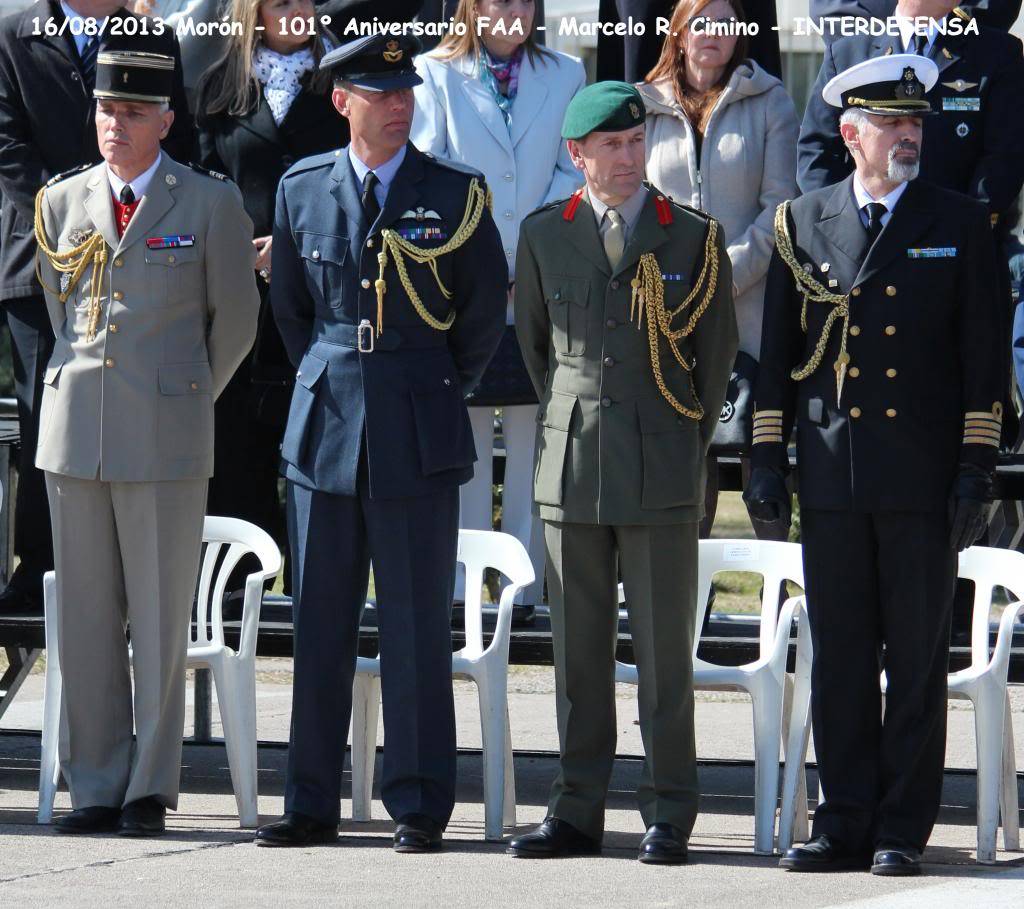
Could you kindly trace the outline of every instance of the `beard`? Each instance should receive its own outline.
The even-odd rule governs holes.
[[[896,182],[911,181],[918,177],[920,168],[919,151],[918,147],[912,143],[898,143],[890,149],[888,156],[887,176],[890,181]],[[915,157],[913,161],[905,161],[897,160],[895,156],[898,151],[914,151]]]

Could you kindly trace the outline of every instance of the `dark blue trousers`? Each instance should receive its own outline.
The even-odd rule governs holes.
[[[340,496],[288,483],[288,532],[292,554],[294,617],[294,675],[291,731],[284,810],[300,812],[330,824],[339,821],[341,779],[350,718],[360,616],[367,593],[369,566],[373,564],[378,612],[385,744],[381,790],[383,804],[393,819],[418,812],[446,826],[455,804],[456,741],[451,669],[452,650],[450,621],[458,531],[458,487],[414,498],[370,500],[364,469],[356,496]]]

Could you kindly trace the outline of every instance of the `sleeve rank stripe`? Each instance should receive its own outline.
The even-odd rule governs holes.
[[[1002,422],[1001,414],[996,414],[991,411],[978,411],[974,412],[965,412],[965,419],[982,419],[999,422]]]

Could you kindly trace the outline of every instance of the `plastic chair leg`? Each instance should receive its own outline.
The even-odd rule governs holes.
[[[352,812],[354,821],[371,821],[372,792],[375,767],[379,704],[381,694],[379,677],[357,672],[353,687],[351,764],[352,768]]]
[[[1001,805],[1001,817],[1004,849],[1008,851],[1020,851],[1020,831],[1017,778],[1014,745],[1012,716],[1008,691],[1005,700],[1003,727]]]
[[[507,776],[506,764],[509,747],[506,690],[503,678],[497,679],[497,674],[487,673],[477,680],[483,744],[483,761],[485,824],[485,838],[490,841],[501,841],[503,833],[504,805]]]
[[[786,734],[785,763],[779,825],[778,846],[781,853],[793,845],[794,836],[806,839],[809,831],[805,764],[810,731],[810,670],[811,660],[809,630],[806,620],[802,619],[799,628],[796,670],[794,676],[792,702],[789,725]]]
[[[756,854],[769,855],[773,853],[774,847],[775,821],[779,784],[779,763],[783,694],[781,685],[775,684],[775,680],[766,677],[763,684],[756,686],[751,690],[754,726],[755,772],[755,837],[754,850]]]
[[[502,820],[504,827],[510,828],[516,826],[516,799],[514,757],[511,738],[509,715],[506,703],[505,764],[503,810]]]
[[[254,666],[242,664],[236,658],[230,662],[219,662],[212,666],[219,710],[223,727],[227,757],[241,828],[252,828],[258,825],[257,757],[255,684]]]
[[[44,692],[37,822],[41,824],[50,824],[52,817],[53,805],[61,774],[59,762],[59,736],[62,699],[62,677],[59,664],[59,647],[57,627],[55,577],[51,571],[44,576],[44,597],[46,645],[46,667],[44,681]]]
[[[977,760],[977,862],[984,864],[994,863],[996,859],[996,834],[999,817],[1000,785],[1002,777],[1003,734],[1003,718],[1004,700],[1002,691],[995,692],[984,686],[974,700]]]

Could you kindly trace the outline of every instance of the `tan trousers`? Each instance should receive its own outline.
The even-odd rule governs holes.
[[[207,480],[109,483],[46,473],[53,532],[58,599],[59,657],[64,682],[60,734],[60,760],[75,808],[95,806],[117,807],[150,795],[172,809],[176,807],[179,788],[185,695],[185,663],[192,604],[196,585],[207,488]],[[133,705],[126,627],[130,627],[135,685]],[[132,748],[133,716],[137,742]]]

